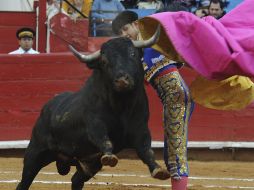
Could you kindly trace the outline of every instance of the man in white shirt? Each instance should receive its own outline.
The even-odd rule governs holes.
[[[33,40],[35,36],[35,31],[30,28],[20,28],[16,33],[16,35],[18,39],[20,47],[16,50],[9,53],[10,54],[39,54],[39,52],[34,50],[32,47],[33,45]]]

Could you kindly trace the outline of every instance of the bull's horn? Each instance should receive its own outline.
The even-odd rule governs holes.
[[[155,32],[151,38],[147,40],[133,41],[132,41],[135,47],[140,48],[150,47],[151,46],[157,42],[159,38],[160,34],[160,26],[159,24]]]
[[[69,48],[78,59],[82,62],[88,63],[99,58],[100,56],[100,50],[97,51],[91,54],[87,55],[82,54],[76,50],[73,46],[69,45]]]

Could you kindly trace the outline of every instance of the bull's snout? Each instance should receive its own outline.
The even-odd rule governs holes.
[[[121,76],[117,77],[114,81],[114,85],[116,90],[119,91],[124,91],[129,90],[133,87],[133,83],[130,76],[127,74],[122,74]]]

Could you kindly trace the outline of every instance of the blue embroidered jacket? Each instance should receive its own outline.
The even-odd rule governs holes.
[[[152,48],[145,48],[144,51],[143,63],[143,67],[145,72],[145,79],[148,83],[162,72],[168,70],[168,69],[173,67],[177,67],[182,66],[177,63],[176,62],[169,59],[156,50]]]

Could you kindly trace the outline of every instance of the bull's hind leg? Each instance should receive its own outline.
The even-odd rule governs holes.
[[[83,186],[84,186],[84,182],[90,180],[100,169],[101,171],[102,165],[100,161],[100,156],[99,156],[95,158],[92,159],[94,160],[86,161],[79,161],[80,165],[77,166],[77,170],[73,176],[71,180],[72,180],[72,190],[82,190]]]
[[[53,158],[49,156],[48,155],[49,152],[39,148],[30,144],[26,151],[24,159],[24,164],[23,169],[21,182],[18,185],[16,189],[17,190],[28,190],[32,182],[38,173],[41,169],[42,168],[47,165],[53,161]]]

